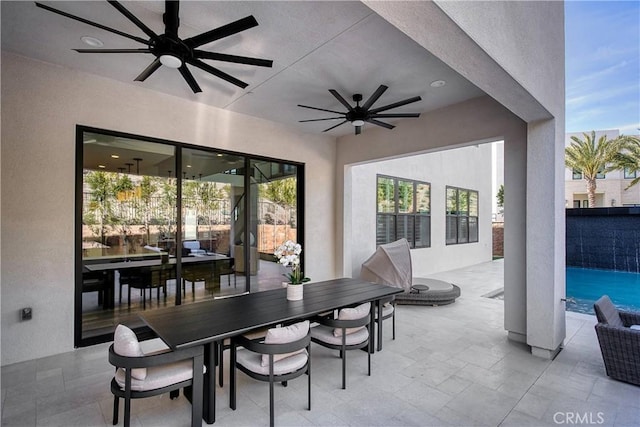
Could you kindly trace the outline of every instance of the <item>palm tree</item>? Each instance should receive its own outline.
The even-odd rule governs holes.
[[[619,138],[622,144],[622,151],[619,156],[618,163],[619,168],[625,170],[629,173],[636,173],[636,178],[632,180],[626,188],[626,190],[640,182],[640,176],[638,176],[638,172],[640,172],[640,137],[634,136],[627,136],[621,135]]]
[[[581,139],[575,136],[571,136],[572,144],[565,149],[565,164],[567,168],[576,171],[581,172],[583,177],[586,181],[589,207],[595,207],[596,178],[598,174],[603,174],[621,168],[617,162],[622,142],[619,137],[610,141],[605,134],[596,141],[595,130],[590,133],[583,133],[584,139]]]

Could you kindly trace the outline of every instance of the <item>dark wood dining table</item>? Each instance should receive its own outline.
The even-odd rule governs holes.
[[[115,270],[121,271],[131,269],[152,268],[156,268],[160,267],[168,269],[174,269],[177,261],[176,258],[168,258],[164,263],[161,256],[156,258],[144,259],[133,261],[125,261],[94,263],[85,263],[84,268],[88,271],[92,272],[103,271],[107,274],[107,281],[110,285],[105,300],[105,305],[109,308],[114,308],[115,282]],[[211,264],[213,274],[219,282],[220,262],[228,262],[232,258],[221,254],[212,253],[202,256],[185,256],[181,258],[181,263],[185,266],[196,264]]]
[[[297,301],[287,301],[285,288],[252,293],[230,298],[211,300],[141,313],[138,315],[148,327],[172,349],[177,349],[200,345],[205,345],[205,363],[207,367],[204,384],[203,417],[208,424],[215,423],[215,356],[218,343],[227,338],[248,332],[254,329],[311,318],[321,313],[344,307],[362,303],[371,302],[370,331],[374,331],[375,309],[381,315],[380,300],[404,291],[398,288],[366,282],[359,279],[343,278],[320,282],[304,284],[304,299]],[[369,351],[374,352],[374,340],[370,339]]]

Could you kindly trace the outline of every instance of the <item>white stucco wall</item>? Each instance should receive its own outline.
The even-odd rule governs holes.
[[[532,352],[543,357],[555,357],[565,336],[564,305],[562,301],[565,286],[564,211],[564,163],[563,159],[565,115],[564,104],[564,3],[555,1],[504,2],[496,1],[462,1],[410,2],[364,1],[369,7],[527,123],[527,134],[523,140],[505,138],[505,164],[516,163],[521,167],[517,170],[505,168],[505,205],[509,204],[515,220],[510,225],[505,211],[505,245],[517,250],[510,260],[505,252],[505,287],[511,287],[509,293],[505,288],[505,329],[517,324],[516,331],[532,348]],[[524,326],[519,319],[524,311],[526,320]],[[526,163],[522,163],[523,149]]]
[[[308,262],[305,272],[316,280],[334,278],[336,273],[334,259],[325,255],[334,251],[334,237],[335,140],[327,136],[305,134],[275,123],[214,108],[103,78],[2,53],[2,181],[2,260],[1,292],[2,316],[2,365],[71,350],[73,345],[74,285],[74,223],[75,125],[79,124],[306,163],[306,210],[314,213],[306,217],[306,250]],[[33,320],[19,322],[18,309],[33,306]]]
[[[450,270],[492,260],[491,203],[491,144],[482,145],[450,150],[355,166],[350,169],[352,187],[360,190],[351,196],[351,207],[352,219],[350,227],[352,231],[352,277],[359,277],[361,264],[376,250],[376,179],[379,174],[431,183],[431,247],[411,250],[413,277],[423,277],[437,272]],[[479,238],[477,243],[450,245],[445,244],[446,196],[446,185],[479,191]]]

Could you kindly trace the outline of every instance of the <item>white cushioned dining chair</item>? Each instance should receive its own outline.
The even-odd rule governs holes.
[[[240,370],[252,378],[261,381],[269,382],[270,427],[274,425],[274,383],[279,382],[286,386],[288,381],[306,373],[308,377],[308,409],[311,410],[311,401],[310,324],[308,320],[288,326],[269,329],[264,339],[252,340],[244,336],[239,336],[231,338],[230,399],[230,408],[236,410],[236,368]]]
[[[109,363],[116,367],[115,375],[111,382],[111,391],[114,396],[113,425],[118,424],[119,398],[125,399],[124,426],[129,427],[131,414],[131,399],[145,398],[175,391],[192,385],[192,426],[202,426],[202,399],[204,366],[204,350],[202,346],[191,347],[174,351],[167,349],[145,354],[134,332],[126,326],[119,324],[116,329],[114,336],[114,342],[109,348]],[[171,393],[172,397],[178,394]]]
[[[390,297],[381,301],[380,302],[382,309],[382,314],[381,318],[377,309],[375,312],[375,321],[377,325],[377,328],[379,328],[378,337],[382,337],[382,331],[383,321],[390,318],[392,319],[392,339],[395,340],[396,328],[396,321],[395,317],[396,311],[396,302],[394,297]],[[377,351],[382,351],[382,341],[380,338],[377,343]]]
[[[371,303],[365,303],[353,308],[343,308],[339,310],[337,318],[333,318],[333,314],[313,319],[320,324],[311,329],[311,340],[318,344],[331,349],[339,350],[342,361],[342,389],[346,389],[346,352],[349,350],[366,348],[368,360],[368,375],[371,376],[371,354],[369,346],[370,335],[369,330],[370,313]]]

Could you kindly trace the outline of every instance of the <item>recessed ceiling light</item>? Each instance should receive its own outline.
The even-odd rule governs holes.
[[[104,165],[100,165],[102,164],[98,165],[98,168],[104,169],[107,167]]]
[[[94,37],[88,36],[84,36],[80,38],[82,42],[92,47],[98,48],[99,47],[103,47],[104,43],[100,40]]]
[[[223,154],[222,153],[218,153],[217,156],[218,157],[223,157]]]
[[[431,83],[430,86],[436,88],[442,87],[446,85],[446,82],[443,80],[436,80]]]
[[[118,159],[120,156],[116,154],[112,154],[111,157],[111,158]]]
[[[193,166],[189,165],[186,165],[187,168],[191,168]]]

